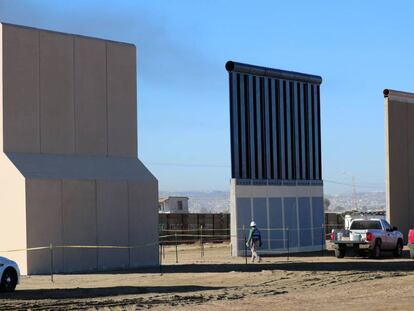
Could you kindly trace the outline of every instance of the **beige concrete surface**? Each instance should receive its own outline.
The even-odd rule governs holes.
[[[98,155],[125,157],[137,157],[137,107],[136,84],[136,50],[134,45],[30,28],[4,24],[3,47],[4,61],[4,108],[5,152],[14,152],[60,154]]]
[[[75,66],[75,106],[76,120],[75,129],[76,153],[90,155],[107,155],[107,116],[106,65],[106,41],[89,39],[81,37],[74,37],[74,44]]]
[[[98,245],[97,230],[97,225],[96,221],[97,215],[96,200],[95,181],[79,180],[63,180],[62,187],[62,202],[63,224],[63,241],[64,245]],[[64,268],[65,272],[88,271],[92,271],[96,269],[97,265],[97,249],[78,249],[64,248]]]
[[[158,261],[158,207],[157,209],[157,213],[151,213],[147,212],[152,208],[154,199],[156,199],[158,203],[158,186],[157,181],[149,181],[144,183],[132,182],[128,182],[129,206],[129,237],[130,245],[135,246],[142,246],[131,250],[130,251],[130,267],[136,267],[142,265],[150,266],[154,261]],[[153,230],[157,227],[157,231]]]
[[[40,107],[41,153],[66,154],[73,154],[75,151],[75,132],[74,97],[74,73],[73,36],[43,31],[39,31],[40,57]],[[7,58],[3,61],[8,62]]]
[[[112,156],[123,156],[136,157],[137,153],[137,135],[136,80],[136,51],[134,46],[119,43],[107,42],[107,73],[108,129],[108,154]]]
[[[86,179],[123,180],[146,181],[155,178],[139,159],[127,157],[82,156],[76,156],[41,154],[11,153],[7,153],[8,157],[23,175],[29,178],[46,178],[57,179],[61,178],[74,179]]]
[[[97,181],[97,229],[98,245],[105,245],[124,246],[129,245],[129,227],[128,223],[129,219],[128,192],[128,185],[127,181]],[[101,270],[120,268],[125,268],[129,266],[129,249],[98,249],[98,268]]]
[[[137,157],[136,50],[134,45],[0,23],[0,170],[0,211],[3,218],[12,220],[0,227],[0,235],[13,237],[0,241],[0,254],[16,260],[24,274],[50,273],[51,268],[56,273],[81,272],[154,265],[158,265],[158,185],[156,179]],[[115,250],[84,248],[67,248],[74,245],[87,246],[140,246],[139,250]],[[5,252],[9,250],[48,246],[53,243],[53,258],[50,250]]]
[[[62,207],[62,184],[61,180],[45,179],[26,179],[27,224],[27,247],[30,248],[46,246],[51,244],[55,246],[63,245],[63,235],[62,224],[63,220]],[[28,274],[47,274],[51,272],[50,261],[51,254],[50,251],[41,250],[37,251],[31,251],[27,253],[28,267]],[[63,249],[53,249],[53,269],[56,273],[64,271],[63,260]]]
[[[0,154],[0,213],[1,217],[0,234],[0,251],[5,250],[25,249],[27,245],[26,224],[26,202],[25,179],[11,163],[4,154]],[[0,252],[0,256],[4,256],[18,262],[22,273],[27,274],[27,255],[25,251],[16,251],[14,252]]]
[[[39,39],[38,32],[27,28],[21,28],[4,25],[4,45],[3,53],[5,61],[3,66],[4,74],[3,86],[4,92],[4,123],[5,144],[4,151],[40,153],[40,130],[39,115],[40,111],[39,102]]]

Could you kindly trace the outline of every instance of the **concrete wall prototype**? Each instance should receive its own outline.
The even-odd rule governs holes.
[[[250,223],[253,219],[261,230],[264,243],[259,252],[266,253],[277,253],[315,251],[325,248],[324,231],[323,182],[322,177],[320,105],[320,85],[323,79],[318,76],[244,64],[229,61],[226,65],[229,75],[232,177],[231,186],[231,225],[233,254],[243,255],[245,248],[244,238],[248,233]]]
[[[93,245],[144,246],[136,249],[76,249],[62,248],[54,250],[54,272],[80,272],[154,265],[158,265],[158,215],[157,211],[158,195],[158,184],[155,178],[137,158],[136,55],[134,45],[4,24],[0,24],[0,170],[0,211],[2,218],[10,220],[0,226],[1,239],[0,250],[28,248],[49,245]],[[50,251],[25,252],[7,253],[7,257],[17,260],[23,274],[50,273]]]
[[[400,231],[404,234],[405,239],[407,238],[408,230],[414,227],[414,193],[411,187],[414,185],[414,93],[410,93],[391,90],[384,90],[385,102],[386,157],[386,209],[387,219],[393,226],[397,226]]]

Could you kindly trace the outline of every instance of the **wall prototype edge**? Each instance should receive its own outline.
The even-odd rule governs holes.
[[[3,26],[0,22],[0,173],[0,213],[2,220],[0,227],[0,256],[4,256],[17,262],[19,266],[21,274],[27,275],[27,251],[25,251],[27,246],[26,225],[26,202],[25,179],[22,175],[3,152],[3,69]],[[16,231],[16,227],[21,229]]]

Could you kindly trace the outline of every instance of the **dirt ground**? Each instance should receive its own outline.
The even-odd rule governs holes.
[[[378,260],[353,257],[342,259],[336,259],[331,251],[321,252],[310,255],[267,257],[259,264],[244,264],[244,258],[231,258],[229,245],[225,244],[205,245],[205,253],[202,259],[199,246],[178,246],[179,263],[175,264],[175,247],[166,248],[162,270],[153,270],[75,275],[55,275],[53,284],[49,276],[39,276],[23,277],[15,293],[7,294],[0,294],[0,310],[137,310],[142,309],[167,310],[238,310],[333,310],[414,310],[414,260],[409,259],[407,250],[402,259],[394,259],[385,253],[383,258]]]

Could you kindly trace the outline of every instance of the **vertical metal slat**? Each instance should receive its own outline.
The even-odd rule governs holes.
[[[279,167],[278,163],[279,151],[278,137],[279,133],[278,128],[278,122],[277,107],[276,80],[271,78],[270,82],[271,86],[270,91],[271,102],[270,102],[272,114],[271,112],[271,120],[272,142],[272,147],[271,145],[272,153],[272,158],[271,160],[273,165],[272,166],[273,169],[272,176],[273,179],[278,179],[279,173]]]
[[[278,154],[280,158],[280,171],[281,169],[280,177],[282,180],[286,179],[286,161],[285,138],[285,111],[284,106],[285,108],[284,99],[284,91],[283,80],[278,80],[279,100],[279,122],[280,144],[280,149]]]
[[[291,180],[293,178],[292,147],[292,138],[291,109],[290,85],[289,81],[285,81],[285,110],[286,132],[286,146],[287,168],[287,179]]]
[[[249,89],[248,87],[249,93],[249,124],[250,156],[250,164],[251,174],[250,174],[252,179],[256,179],[257,178],[256,169],[256,159],[255,152],[256,146],[255,148],[256,143],[255,134],[256,136],[255,123],[254,115],[255,117],[254,108],[254,103],[253,96],[254,98],[253,87],[253,76],[249,75],[248,79],[249,83]]]
[[[271,153],[271,142],[272,130],[270,126],[271,111],[269,103],[270,102],[269,93],[269,79],[265,77],[263,86],[264,94],[264,106],[265,128],[265,152],[266,152],[265,156],[266,170],[264,178],[269,179],[271,179],[271,171],[272,167],[271,162],[272,164]]]
[[[262,154],[263,156],[262,147],[263,149],[262,142],[262,128],[261,97],[260,87],[261,83],[261,78],[259,77],[255,77],[255,95],[256,95],[255,99],[256,111],[256,143],[257,148],[256,152],[257,170],[257,178],[262,180],[263,176],[263,161]]]
[[[307,110],[308,116],[307,114],[308,122],[308,132],[309,160],[308,164],[309,166],[309,179],[312,180],[314,179],[314,171],[313,162],[314,156],[313,135],[313,104],[312,85],[308,83],[308,95]]]
[[[299,123],[298,90],[298,83],[294,81],[293,86],[293,101],[294,129],[294,146],[295,156],[294,154],[295,160],[295,174],[294,178],[296,179],[300,179],[300,153],[299,136],[300,138],[299,129]]]
[[[240,105],[239,108],[240,121],[239,119],[240,125],[240,151],[241,170],[240,174],[243,179],[247,178],[247,164],[246,157],[247,159],[246,148],[247,143],[246,134],[246,130],[247,126],[246,121],[246,112],[245,87],[244,83],[245,79],[245,75],[241,73],[239,83],[239,101]]]

